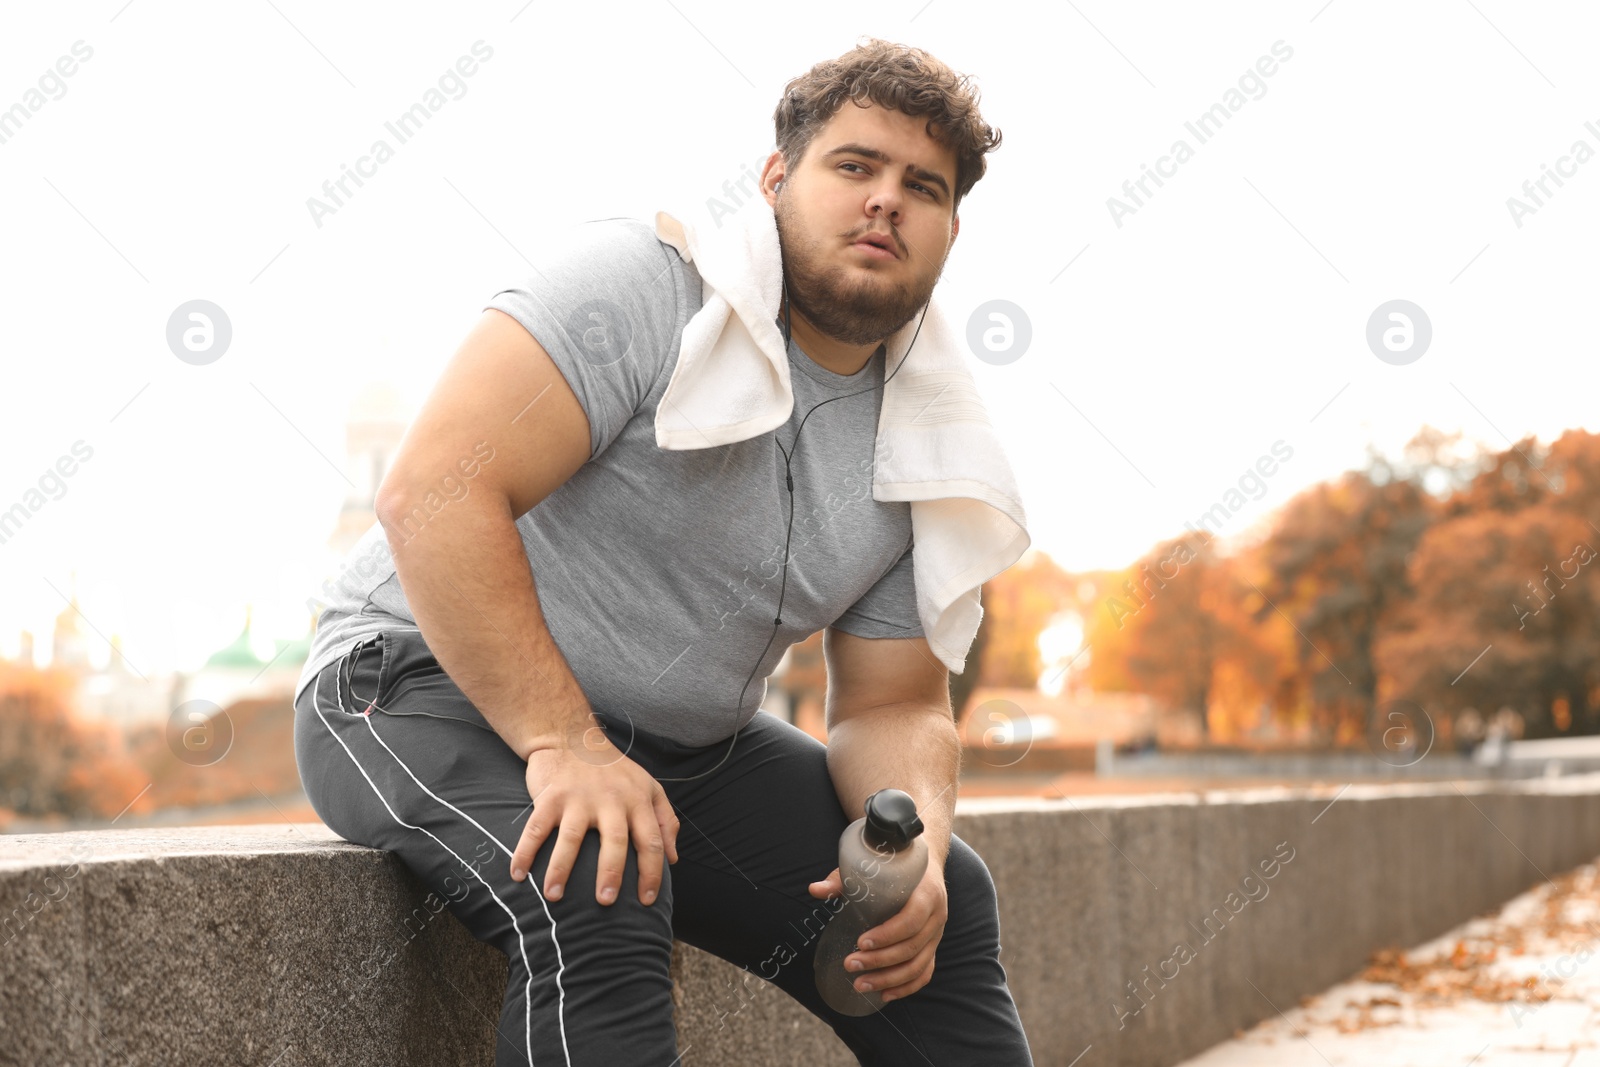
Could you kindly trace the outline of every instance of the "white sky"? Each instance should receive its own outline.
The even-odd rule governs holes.
[[[617,5],[205,3],[110,2],[12,7],[0,43],[0,109],[10,108],[81,39],[94,53],[0,150],[0,195],[4,202],[0,511],[13,505],[80,438],[95,454],[0,552],[0,653],[13,655],[23,626],[45,644],[74,570],[86,617],[105,636],[118,631],[139,670],[191,667],[237,632],[248,600],[261,627],[286,638],[304,630],[303,602],[324,574],[324,544],[344,495],[344,417],[363,383],[388,378],[417,403],[493,292],[523,277],[548,230],[612,214],[647,218],[685,192],[712,195],[772,149],[771,113],[784,82],[869,34],[923,47],[978,81],[985,116],[1005,137],[962,212],[962,231],[937,294],[958,322],[991,298],[1022,306],[1034,335],[1023,359],[971,367],[1017,472],[1035,544],[1070,569],[1122,565],[1211,506],[1280,438],[1295,454],[1227,531],[1242,530],[1309,484],[1363,464],[1368,441],[1392,455],[1425,422],[1498,448],[1530,431],[1548,442],[1567,427],[1596,428],[1595,256],[1600,160],[1586,163],[1518,229],[1505,202],[1582,140],[1600,149],[1600,96],[1592,54],[1600,17],[1589,5],[1471,2],[1188,5],[1031,2],[761,5],[683,0]],[[481,38],[494,57],[319,230],[305,202],[358,157]],[[1405,367],[1379,361],[1364,343],[1368,315],[1392,298],[1415,301],[1433,321],[1431,349]],[[231,349],[206,367],[179,362],[164,341],[168,316],[193,298],[217,302],[233,322]],[[1206,144],[1185,130],[1281,39],[1294,53]],[[1119,229],[1105,203],[1182,137],[1195,152]]]

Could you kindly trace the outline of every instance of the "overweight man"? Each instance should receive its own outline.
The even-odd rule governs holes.
[[[703,305],[698,270],[642,221],[616,218],[585,224],[565,247],[543,254],[525,285],[497,293],[441,374],[380,485],[377,525],[359,542],[323,613],[296,697],[296,750],[303,782],[318,816],[346,840],[394,852],[476,937],[506,952],[510,974],[496,1030],[496,1065],[673,1065],[697,1058],[676,1042],[669,958],[676,938],[749,971],[745,987],[712,993],[725,1023],[771,983],[827,1023],[863,1064],[1020,1067],[1033,1061],[1001,964],[996,890],[983,860],[951,831],[960,756],[945,667],[931,651],[917,614],[910,504],[873,500],[869,482],[886,370],[884,340],[924,311],[960,228],[956,212],[1000,136],[983,122],[963,81],[926,53],[874,40],[791,81],[775,114],[777,145],[760,174],[759,194],[777,219],[785,292],[776,323],[787,339],[794,415],[777,429],[713,448],[660,449],[653,424],[688,322]],[[821,1000],[811,970],[820,933],[843,903],[837,841],[872,793],[893,786],[916,799],[930,856],[926,874],[899,913],[864,934],[848,961],[860,989],[882,992],[882,1011],[847,1017]],[[790,644],[824,632],[827,744],[760,709],[766,681]]]

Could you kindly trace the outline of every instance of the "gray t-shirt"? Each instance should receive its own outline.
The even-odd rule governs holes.
[[[591,424],[591,458],[565,483],[516,521],[546,624],[593,708],[682,743],[702,746],[724,741],[760,710],[770,674],[789,646],[828,626],[867,638],[922,636],[914,589],[910,504],[872,499],[874,450],[883,385],[884,346],[853,376],[829,372],[791,343],[788,351],[795,404],[789,422],[775,430],[732,444],[687,450],[661,450],[655,441],[654,414],[673,370],[684,326],[703,303],[699,272],[641,220],[622,218],[583,223],[543,258],[523,285],[499,291],[487,305],[516,318],[545,348],[578,398]],[[338,576],[324,585],[323,609],[295,699],[324,667],[379,630],[417,627],[403,594],[383,527],[376,523],[350,550]],[[782,567],[790,509],[784,453],[793,453],[794,508],[786,586]],[[476,461],[492,463],[492,445],[515,426],[486,430]],[[781,586],[782,623],[773,634]]]

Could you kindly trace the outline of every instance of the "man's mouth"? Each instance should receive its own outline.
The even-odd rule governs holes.
[[[891,238],[887,235],[879,233],[870,233],[853,243],[852,247],[858,248],[867,254],[876,258],[895,259],[900,258]]]

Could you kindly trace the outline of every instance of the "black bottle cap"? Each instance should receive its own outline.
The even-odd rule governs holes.
[[[903,791],[887,787],[869,796],[864,805],[866,821],[863,830],[863,835],[869,845],[878,850],[889,849],[896,851],[906,848],[914,838],[923,832],[924,826],[917,812],[914,799]]]

